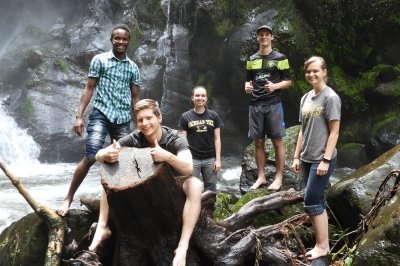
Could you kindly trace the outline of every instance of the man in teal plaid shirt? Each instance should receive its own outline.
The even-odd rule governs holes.
[[[63,216],[67,215],[75,193],[87,174],[91,167],[96,161],[95,156],[98,151],[103,148],[107,135],[109,135],[111,141],[117,140],[131,132],[130,127],[131,115],[134,105],[139,99],[139,92],[140,74],[137,65],[128,57],[126,53],[130,40],[130,29],[124,24],[117,24],[112,30],[110,40],[112,44],[112,50],[107,52],[96,55],[91,62],[87,82],[80,99],[74,127],[76,133],[81,136],[84,130],[83,114],[93,95],[96,89],[92,112],[90,113],[87,127],[86,150],[85,155],[76,168],[67,194],[62,205],[57,211],[59,215]]]

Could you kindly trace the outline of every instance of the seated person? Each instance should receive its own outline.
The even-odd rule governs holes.
[[[187,177],[183,182],[182,187],[186,197],[182,218],[183,222],[180,239],[173,261],[173,266],[182,266],[186,264],[186,255],[190,239],[199,216],[201,208],[201,197],[203,190],[203,184],[199,179],[192,176],[193,165],[192,162],[192,157],[187,140],[175,133],[168,127],[161,126],[162,116],[157,102],[150,99],[142,99],[135,105],[134,110],[137,122],[137,129],[140,131],[135,131],[122,138],[117,142],[114,140],[110,146],[99,151],[96,156],[96,160],[100,162],[107,162],[112,163],[118,161],[119,147],[133,147],[142,148],[151,147],[151,155],[154,162],[166,162],[178,173]],[[106,194],[103,188],[100,201],[100,211],[98,223],[94,237],[89,249],[94,251],[101,242],[111,236],[111,231],[108,226],[109,207]]]

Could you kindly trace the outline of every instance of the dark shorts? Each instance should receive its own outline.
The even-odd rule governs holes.
[[[94,107],[89,117],[89,122],[87,126],[86,149],[85,156],[89,158],[94,158],[96,154],[99,150],[103,148],[107,135],[111,136],[110,137],[110,143],[113,139],[117,140],[126,135],[130,133],[130,122],[119,124],[111,123],[105,115]]]
[[[265,138],[266,135],[269,139],[282,138],[286,136],[284,119],[284,115],[282,103],[280,103],[273,105],[269,105],[249,106],[249,126],[248,137],[253,140]]]

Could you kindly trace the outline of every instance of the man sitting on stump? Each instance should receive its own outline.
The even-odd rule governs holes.
[[[163,162],[168,163],[180,176],[186,176],[182,184],[183,190],[186,196],[182,217],[182,228],[179,243],[176,249],[172,265],[175,266],[184,266],[186,263],[186,255],[190,239],[199,216],[201,208],[201,197],[203,190],[203,184],[199,179],[192,176],[193,165],[192,164],[192,157],[187,140],[175,133],[169,128],[161,125],[162,117],[157,101],[149,99],[142,99],[135,105],[134,110],[137,122],[137,129],[140,131],[135,131],[122,138],[117,142],[114,140],[110,146],[99,151],[96,156],[97,162],[104,162],[113,163],[118,161],[119,148],[124,147],[133,147],[142,148],[151,147],[151,155],[154,162]],[[108,226],[109,207],[106,194],[103,188],[100,201],[100,211],[98,223],[94,237],[89,249],[94,251],[101,242],[111,236],[111,231]]]

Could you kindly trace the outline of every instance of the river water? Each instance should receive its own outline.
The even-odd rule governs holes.
[[[75,163],[62,163],[48,164],[40,163],[38,159],[40,152],[40,147],[27,132],[27,130],[19,128],[13,118],[7,114],[2,105],[2,100],[0,97],[0,160],[18,177],[25,188],[38,203],[45,205],[51,208],[56,209],[60,206],[67,191],[76,165]],[[4,173],[0,170],[0,233],[13,222],[34,211],[32,209]],[[239,196],[239,185],[241,170],[241,153],[232,151],[228,155],[222,156],[222,168],[216,189],[229,192]],[[101,190],[98,164],[95,164],[91,169],[75,195],[75,199],[70,208],[85,209],[85,207],[79,205],[79,198],[83,195],[91,195],[98,196]],[[343,168],[335,170],[332,179],[332,183],[336,183],[341,177],[351,173],[354,169]]]
[[[0,159],[14,175],[18,177],[22,184],[38,203],[45,205],[51,208],[56,209],[60,206],[67,191],[76,165],[75,163],[64,163],[48,164],[40,163],[38,159],[40,152],[40,147],[28,133],[26,129],[19,128],[14,119],[7,114],[2,105],[3,99],[0,98]],[[13,222],[34,211],[32,209],[4,173],[0,170],[0,233]],[[239,194],[239,179],[241,171],[239,157],[224,156],[223,159],[224,168],[219,176],[218,189],[231,192],[235,194]],[[86,209],[79,204],[79,198],[83,195],[93,195],[98,196],[100,192],[100,186],[99,167],[96,163],[91,169],[75,195],[75,199],[70,208]]]

